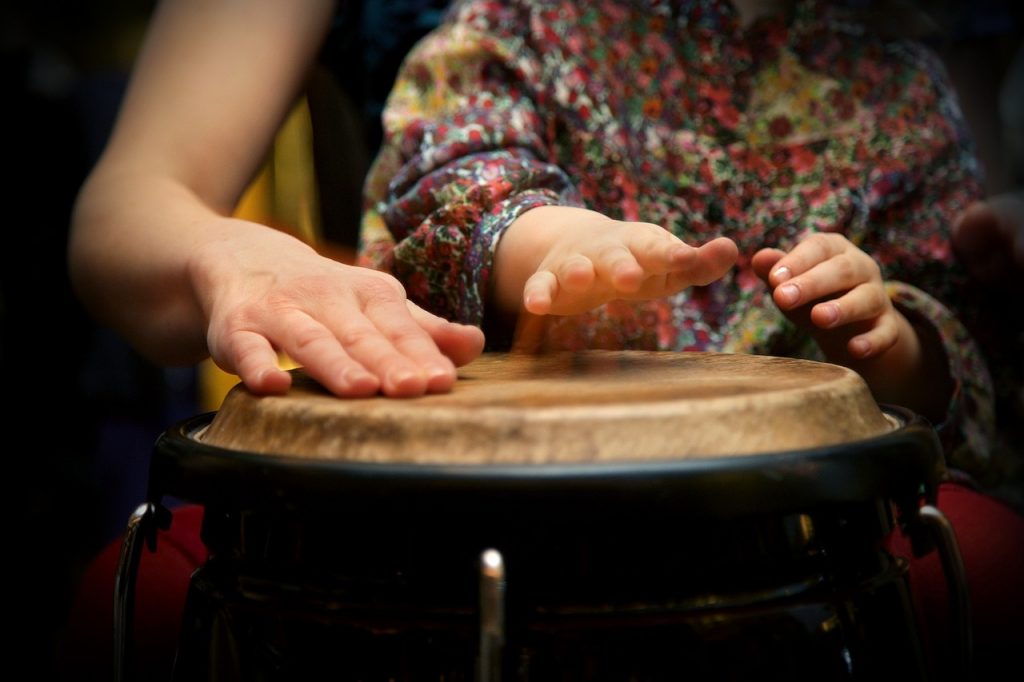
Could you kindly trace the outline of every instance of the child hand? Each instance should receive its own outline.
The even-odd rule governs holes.
[[[774,302],[794,323],[808,329],[828,358],[833,361],[862,360],[878,357],[896,345],[907,326],[906,320],[893,306],[884,288],[879,266],[872,258],[841,235],[829,233],[817,233],[805,239],[788,253],[770,247],[759,251],[752,258],[753,271],[771,288]]]
[[[509,309],[522,303],[527,312],[538,315],[568,315],[581,313],[613,300],[645,300],[671,295],[689,286],[707,284],[724,275],[735,262],[738,252],[736,245],[728,238],[719,238],[697,248],[688,245],[658,225],[614,220],[593,211],[564,207],[540,207],[527,212],[516,221],[503,238],[498,254],[499,290],[502,282],[501,276],[515,270],[519,276],[506,280],[505,305]]]

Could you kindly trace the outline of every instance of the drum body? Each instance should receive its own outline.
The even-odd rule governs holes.
[[[480,639],[479,557],[488,548],[498,549],[507,568],[501,677],[507,680],[736,680],[927,679],[902,561],[883,550],[882,541],[936,484],[942,461],[932,430],[911,412],[887,407],[885,431],[851,441],[773,452],[606,458],[586,448],[588,460],[462,463],[452,454],[430,449],[441,461],[386,462],[262,453],[210,443],[213,415],[200,416],[169,429],[157,444],[151,471],[151,500],[171,495],[205,505],[203,532],[211,559],[193,576],[176,666],[176,679],[301,680],[476,680]],[[592,354],[606,370],[609,355]]]

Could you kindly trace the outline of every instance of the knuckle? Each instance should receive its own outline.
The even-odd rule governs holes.
[[[884,310],[890,305],[890,301],[885,291],[880,287],[870,287],[869,292],[869,304],[876,310]]]
[[[359,324],[350,324],[338,333],[338,339],[342,346],[347,348],[364,345],[372,340],[376,335],[376,331],[367,325]]]
[[[416,340],[427,337],[427,333],[419,323],[410,315],[389,320],[387,324],[367,325],[361,325],[364,330],[360,333],[372,335],[394,341],[405,341]],[[444,318],[436,318],[442,320]]]
[[[219,316],[215,316],[211,321],[210,330],[219,329],[225,338],[253,327],[257,323],[260,316],[255,306],[246,303],[233,308]]]
[[[896,330],[888,326],[885,326],[878,329],[875,334],[874,344],[880,349],[887,349],[895,344],[897,340],[897,335]]]
[[[674,238],[673,234],[660,225],[652,223],[638,223],[637,225],[641,228],[647,237],[654,240],[663,240],[667,238]]]
[[[326,340],[328,335],[325,329],[316,324],[304,324],[293,331],[292,340],[296,351],[301,353]]]
[[[621,243],[615,242],[608,242],[600,245],[596,251],[596,255],[601,262],[608,263],[620,261],[625,258],[627,251]]]
[[[805,242],[806,243],[819,251],[827,251],[830,245],[830,237],[834,235],[817,232],[808,237]]]
[[[843,257],[833,259],[837,274],[841,282],[848,283],[853,283],[856,278],[856,269],[854,264],[849,258]]]
[[[260,349],[254,344],[240,343],[231,346],[228,350],[228,354],[234,367],[241,374],[256,370],[263,363],[263,354]]]
[[[873,258],[865,254],[867,261],[866,267],[868,268],[869,275],[871,279],[881,281],[882,277],[881,269],[877,261]]]
[[[573,254],[562,261],[558,269],[558,278],[561,279],[567,276],[572,275],[586,274],[587,272],[592,271],[593,265],[590,259],[580,254]]]
[[[415,344],[425,340],[426,334],[418,325],[403,325],[397,328],[392,329],[388,336],[394,345],[400,347]]]
[[[400,302],[406,298],[406,291],[400,282],[390,274],[376,271],[368,271],[359,285],[359,293],[363,300],[370,302],[389,303]]]

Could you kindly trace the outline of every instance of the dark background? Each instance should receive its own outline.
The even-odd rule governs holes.
[[[41,0],[0,5],[0,63],[3,121],[3,214],[7,236],[0,269],[0,350],[7,396],[4,418],[7,433],[4,517],[11,528],[6,553],[13,609],[9,610],[14,639],[4,647],[33,680],[56,678],[61,637],[77,585],[88,563],[121,533],[131,511],[143,500],[151,449],[157,437],[171,424],[200,412],[196,367],[159,368],[138,355],[113,332],[94,323],[75,298],[67,276],[66,253],[70,214],[80,185],[101,152],[112,126],[155,0]],[[380,140],[379,112],[401,57],[422,34],[436,24],[446,3],[439,0],[390,0],[386,3],[354,1],[340,3],[321,61],[311,79],[310,110],[318,129],[316,157],[318,180],[331,185],[321,206],[327,239],[345,255],[355,248],[362,177]]]
[[[130,511],[142,500],[150,448],[158,435],[171,424],[198,412],[194,368],[159,368],[141,358],[110,331],[96,325],[76,302],[68,283],[65,255],[69,216],[78,187],[98,155],[109,132],[153,2],[122,0],[85,1],[37,0],[31,3],[6,3],[0,11],[0,63],[3,121],[3,211],[5,240],[0,285],[0,356],[4,373],[6,431],[4,497],[11,538],[6,544],[7,579],[15,607],[8,622],[17,635],[8,648],[34,679],[50,678],[63,623],[79,578],[88,561],[120,532]],[[1019,3],[931,3],[934,21],[925,33],[944,56],[961,90],[963,105],[989,171],[989,190],[996,193],[1024,186],[1024,175],[999,119],[996,96],[1015,56],[1020,60],[1021,22]],[[360,21],[360,3],[352,4],[325,51],[334,63],[358,63],[360,68],[344,70],[348,80],[323,80],[329,92],[341,91],[356,113],[355,132],[367,162],[380,136],[374,117],[384,96],[399,53],[437,17],[415,13],[416,3],[393,2],[413,30],[380,32],[371,46],[351,28]],[[1013,426],[1006,444],[1010,479],[1020,481],[1020,423],[1018,386],[1004,386],[1001,419]],[[341,195],[323,206],[327,225],[349,224],[359,197]],[[1021,329],[1016,323],[993,340],[1014,363],[1019,378]],[[345,139],[329,141],[317,160],[322,175],[332,173],[331,150],[352,142],[351,130]],[[343,246],[355,244],[351,229],[329,235]],[[321,119],[337,109],[337,100],[321,100]],[[1005,495],[1019,501],[1019,489],[1010,486]],[[359,176],[345,186],[358,188]]]
[[[191,371],[166,372],[143,361],[110,332],[96,326],[78,305],[68,285],[65,255],[70,210],[78,187],[105,141],[124,87],[126,69],[133,56],[150,8],[146,2],[41,2],[3,4],[0,30],[5,174],[2,206],[5,238],[0,293],[0,347],[5,375],[5,430],[10,436],[5,450],[5,520],[10,530],[5,551],[14,637],[5,648],[32,678],[47,679],[53,675],[55,648],[79,575],[92,555],[113,538],[145,473],[147,451],[177,398],[190,396]],[[170,390],[177,376],[183,381],[180,397]]]

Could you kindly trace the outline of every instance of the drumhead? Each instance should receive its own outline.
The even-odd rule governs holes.
[[[840,367],[782,359],[696,354],[670,359],[664,354],[593,352],[526,361],[487,357],[465,369],[453,394],[413,400],[331,398],[297,372],[294,399],[256,398],[239,387],[232,400],[249,406],[276,405],[276,409],[245,412],[231,406],[178,423],[158,438],[150,471],[150,499],[159,501],[163,495],[249,508],[295,503],[311,509],[363,508],[417,514],[440,505],[458,509],[500,508],[511,515],[594,513],[594,508],[648,510],[653,517],[665,513],[749,514],[801,509],[809,505],[898,498],[907,500],[934,491],[945,467],[935,431],[919,415],[895,406],[880,407],[858,389],[836,398],[831,386],[864,386],[858,376]],[[756,452],[715,447],[712,455],[695,454],[694,443],[715,443],[715,438],[692,430],[705,427],[709,415],[716,415],[718,438],[735,439],[730,430],[756,429],[780,435],[774,448],[764,439]],[[532,444],[544,432],[575,453],[577,457],[509,457],[502,435]],[[364,452],[372,442],[401,455],[400,442],[420,453],[386,458],[341,456],[337,453]],[[634,456],[582,458],[593,444],[610,442]],[[334,443],[333,456],[305,455],[308,441]],[[413,439],[410,424],[393,418],[422,410],[418,423],[427,433]],[[272,428],[275,410],[288,417],[292,443]],[[809,431],[819,434],[813,445],[796,445],[785,431]],[[596,372],[579,380],[551,377],[566,367]],[[638,369],[647,381],[617,382],[609,376]],[[570,406],[542,386],[552,383],[577,401]],[[474,436],[456,437],[449,420],[457,418]],[[446,437],[473,446],[452,457]],[[656,444],[638,457],[636,444]],[[774,405],[774,417],[766,417],[766,404]],[[344,443],[345,433],[356,443],[350,448]],[[504,454],[485,458],[488,448]],[[540,452],[558,453],[553,444]],[[394,437],[391,426],[407,436]],[[699,380],[714,374],[714,383]]]
[[[201,439],[214,446],[246,452],[345,461],[453,465],[639,461],[701,457],[729,457],[833,445],[873,437],[894,430],[893,420],[887,418],[858,374],[838,365],[777,357],[707,353],[591,351],[545,355],[489,354],[462,368],[453,392],[401,400],[382,397],[343,399],[331,395],[299,370],[294,371],[294,386],[286,396],[254,396],[241,385],[234,387]]]

